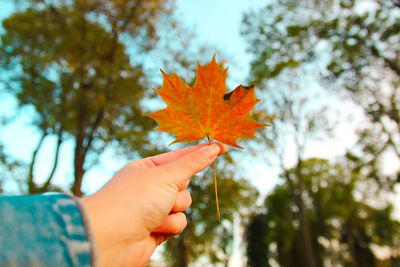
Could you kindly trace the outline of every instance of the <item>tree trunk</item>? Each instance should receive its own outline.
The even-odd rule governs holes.
[[[78,123],[78,133],[76,137],[76,143],[74,159],[74,183],[72,189],[73,194],[79,197],[83,195],[81,188],[83,177],[85,173],[84,164],[86,156],[91,147],[94,137],[95,133],[99,126],[103,117],[105,111],[101,110],[97,113],[96,117],[89,128],[91,130],[87,131],[84,125],[83,117]]]
[[[187,248],[185,243],[184,236],[180,236],[182,237],[178,238],[178,247],[180,252],[179,253],[179,257],[177,262],[177,266],[180,267],[187,267],[188,265]]]
[[[85,134],[85,128],[86,126],[84,122],[86,117],[81,115],[78,122],[78,132],[75,139],[74,163],[74,183],[72,189],[72,194],[79,197],[83,195],[81,189],[82,182],[85,170],[84,169],[84,163],[86,155],[84,146]],[[81,112],[81,114],[85,114],[86,115],[85,112]]]
[[[300,230],[302,238],[306,262],[307,266],[312,267],[316,267],[317,265],[315,257],[309,223],[302,195],[304,191],[304,187],[302,173],[301,174],[302,168],[302,161],[299,157],[296,168],[297,189],[290,177],[288,172],[285,173],[286,179],[288,183],[289,187],[294,199],[295,204],[298,209],[297,213],[300,224]]]
[[[352,225],[348,223],[345,224],[345,229],[347,240],[348,245],[351,256],[351,261],[352,259],[351,266],[356,267],[358,267],[357,256],[355,250],[355,242]]]
[[[81,197],[83,194],[81,190],[81,189],[83,178],[85,171],[83,165],[84,165],[85,155],[81,153],[82,149],[78,149],[75,153],[74,162],[74,183],[72,189],[72,194],[76,196]]]
[[[303,179],[302,172],[302,160],[298,157],[298,162],[296,168],[296,174],[298,181],[299,188],[298,201],[297,199],[300,217],[300,227],[304,245],[305,255],[306,253],[307,266],[312,267],[316,267],[316,263],[312,240],[307,213],[305,208],[302,193],[303,195],[304,189]]]

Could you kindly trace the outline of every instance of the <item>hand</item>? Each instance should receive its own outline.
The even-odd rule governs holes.
[[[97,248],[98,258],[100,266],[144,266],[150,258],[157,246],[170,237],[183,231],[187,223],[186,218],[183,212],[191,205],[191,194],[186,190],[191,176],[207,167],[219,155],[228,150],[221,144],[214,143],[210,144],[202,144],[131,162],[126,165],[110,179],[108,183],[95,193],[83,199],[83,203],[88,215]]]

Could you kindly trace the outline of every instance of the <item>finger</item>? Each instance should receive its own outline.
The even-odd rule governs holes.
[[[156,166],[158,166],[167,163],[176,159],[184,155],[192,152],[198,150],[207,145],[207,143],[197,145],[183,148],[168,152],[154,156],[149,157],[144,159],[150,161]]]
[[[213,144],[204,146],[201,149],[185,155],[173,161],[163,165],[159,166],[157,171],[163,174],[161,177],[170,185],[175,187],[178,192],[187,182],[190,177],[206,168],[210,163],[215,160],[220,151],[220,146],[214,143]]]
[[[177,212],[179,213],[173,213],[167,216],[163,221],[152,233],[160,234],[175,235],[181,233],[185,228],[187,224],[187,222],[185,214],[181,212]]]
[[[185,190],[178,192],[175,203],[172,209],[172,212],[182,212],[186,210],[191,205],[192,201],[192,199],[189,191],[188,190]]]
[[[194,151],[196,151],[204,147],[209,145],[209,143],[204,143],[198,145],[184,148],[172,151],[144,159],[152,162],[154,166],[157,166],[162,165],[177,159],[185,155]],[[220,147],[220,154],[222,154],[228,150],[227,146],[223,144],[214,142],[216,143],[213,144],[218,144]]]

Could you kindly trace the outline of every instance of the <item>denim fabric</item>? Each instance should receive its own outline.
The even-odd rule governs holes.
[[[46,266],[59,267],[68,266],[93,266],[93,249],[90,244],[83,216],[76,200],[64,194],[43,194],[45,195],[22,196],[0,196],[0,266],[8,267],[27,266],[27,267]]]

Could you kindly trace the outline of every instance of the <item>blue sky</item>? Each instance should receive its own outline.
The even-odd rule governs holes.
[[[243,39],[240,35],[240,26],[243,13],[247,11],[265,6],[270,1],[266,0],[252,0],[248,1],[238,0],[204,0],[200,1],[178,0],[178,10],[182,15],[183,21],[188,25],[193,27],[198,35],[199,39],[210,43],[218,48],[223,49],[230,58],[231,64],[228,61],[230,76],[233,83],[239,84],[244,82],[247,79],[249,56],[245,54],[246,45]]]

